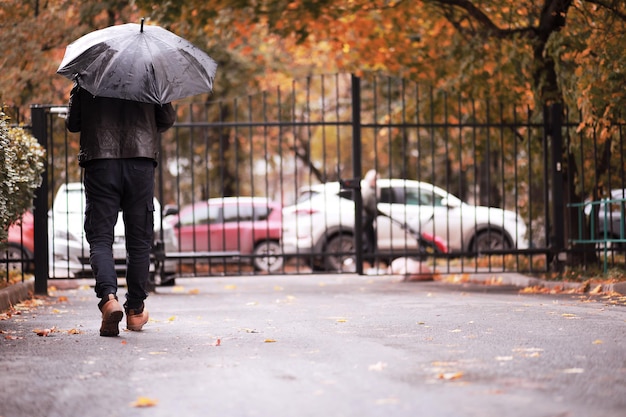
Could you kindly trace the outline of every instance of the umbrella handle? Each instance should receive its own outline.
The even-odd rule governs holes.
[[[145,18],[141,18],[141,22],[140,33],[143,33],[144,22]]]

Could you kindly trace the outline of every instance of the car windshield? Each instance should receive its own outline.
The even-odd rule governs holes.
[[[380,197],[379,202],[383,203],[392,204],[416,205],[431,206],[439,207],[443,205],[443,197],[437,194],[432,190],[427,190],[410,187],[384,187],[380,189]]]
[[[224,222],[232,222],[255,221],[266,220],[271,210],[267,205],[236,204],[238,205],[225,205],[223,214],[224,218]]]
[[[182,213],[179,220],[181,225],[198,225],[215,223],[219,220],[220,216],[220,210],[218,206],[216,206],[205,204],[198,204],[193,207],[193,209]]]

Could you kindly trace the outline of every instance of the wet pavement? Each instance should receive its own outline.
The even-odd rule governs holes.
[[[99,314],[90,281],[50,281],[50,296],[20,305],[0,321],[1,345],[0,417],[48,416],[404,416],[623,416],[626,409],[626,307],[610,303],[608,298],[569,294],[524,294],[514,285],[451,284],[442,282],[403,282],[398,276],[314,275],[310,276],[266,276],[178,279],[175,287],[160,287],[146,302],[152,318],[142,332],[122,331],[118,338],[99,337]]]

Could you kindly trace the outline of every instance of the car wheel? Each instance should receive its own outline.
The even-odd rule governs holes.
[[[256,270],[267,272],[275,272],[281,269],[284,262],[284,258],[282,255],[282,249],[278,242],[272,241],[264,241],[256,245],[253,252],[254,257],[253,260],[253,265]]]
[[[0,271],[5,271],[21,273],[23,271],[27,271],[30,269],[30,265],[28,253],[18,245],[10,244],[0,251]],[[19,262],[20,259],[25,261]]]
[[[324,264],[327,271],[342,271],[352,269],[350,268],[346,268],[346,260],[354,258],[355,249],[353,236],[348,234],[339,234],[330,238],[325,247],[324,260]]]
[[[474,239],[472,246],[472,251],[479,254],[483,252],[498,250],[508,249],[510,248],[510,244],[508,240],[501,231],[493,230],[486,230],[479,233]]]

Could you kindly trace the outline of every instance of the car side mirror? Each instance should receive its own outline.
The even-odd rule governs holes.
[[[442,206],[446,207],[449,209],[455,208],[459,207],[459,206],[456,201],[452,200],[450,200],[447,198],[443,198],[441,201]]]
[[[179,212],[178,206],[174,205],[166,205],[163,210],[163,217],[178,214]]]

